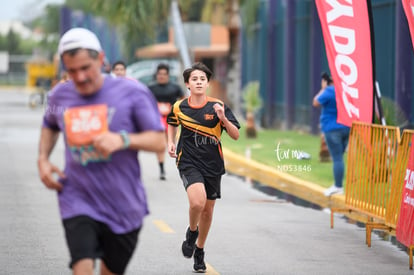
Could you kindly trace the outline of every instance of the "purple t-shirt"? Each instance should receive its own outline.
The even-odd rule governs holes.
[[[126,131],[130,133],[137,133],[149,130],[160,131],[164,130],[160,118],[155,98],[146,86],[133,80],[122,78],[105,77],[103,87],[96,93],[90,96],[82,96],[77,92],[72,80],[55,86],[49,96],[42,126],[63,132],[65,141],[65,165],[64,172],[67,178],[59,180],[64,186],[62,191],[58,193],[59,206],[62,219],[68,218],[80,215],[86,215],[108,225],[114,232],[119,234],[129,232],[141,226],[144,216],[148,214],[146,195],[141,179],[141,174],[137,154],[134,150],[121,150],[113,153],[109,158],[105,159],[98,154],[88,140],[88,135],[106,128],[113,132]]]

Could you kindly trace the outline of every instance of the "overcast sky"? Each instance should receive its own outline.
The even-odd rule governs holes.
[[[64,3],[64,0],[9,0],[2,3],[0,10],[0,21],[17,20],[24,20],[36,16],[41,13],[46,5],[50,3],[57,3],[61,4]]]

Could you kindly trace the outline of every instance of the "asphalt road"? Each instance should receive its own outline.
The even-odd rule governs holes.
[[[374,234],[371,249],[365,245],[365,230],[338,217],[335,220],[335,229],[329,228],[329,213],[295,205],[280,199],[263,194],[242,179],[235,176],[225,175],[222,184],[222,199],[217,201],[213,223],[205,249],[208,274],[404,274],[414,274],[408,267],[408,254]],[[71,274],[68,264],[69,258],[57,206],[56,194],[43,186],[38,177],[36,165],[38,140],[43,108],[32,109],[28,108],[28,95],[18,90],[0,91],[0,274],[54,274]],[[158,181],[158,167],[155,155],[150,153],[140,153],[144,181],[146,186],[151,214],[146,218],[137,249],[127,269],[127,274],[192,274],[192,261],[183,257],[180,250],[188,221],[187,198],[172,159],[167,158],[167,181]],[[63,167],[63,143],[60,139],[51,158],[56,164]]]

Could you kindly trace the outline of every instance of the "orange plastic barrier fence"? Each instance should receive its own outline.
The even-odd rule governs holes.
[[[397,145],[399,141],[399,128],[387,126],[374,125],[358,123],[353,123],[351,130],[348,151],[347,173],[345,189],[345,204],[349,207],[376,219],[385,220],[385,215],[391,188],[392,172],[395,168],[396,162]]]
[[[333,228],[333,218],[334,212],[349,212],[354,211],[366,215],[367,219],[366,228],[366,242],[369,247],[371,246],[371,234],[373,229],[379,229],[391,232],[395,231],[400,209],[401,199],[405,175],[411,144],[411,139],[414,134],[414,130],[405,130],[401,138],[399,128],[391,126],[384,126],[372,124],[367,124],[359,122],[354,122],[351,129],[348,148],[347,173],[345,187],[345,209],[331,208],[331,228]],[[413,247],[409,247],[409,266],[411,270],[413,265],[412,254]]]

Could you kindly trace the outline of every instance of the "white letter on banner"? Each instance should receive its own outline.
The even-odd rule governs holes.
[[[334,47],[337,53],[339,53],[347,55],[352,54],[355,50],[355,31],[351,29],[335,26],[330,25],[328,26],[331,37],[331,38],[334,44]],[[345,43],[343,43],[339,42],[337,38],[343,38],[343,39]]]
[[[413,171],[410,171],[410,174],[405,187],[410,190],[413,190],[414,188],[414,175]]]
[[[349,117],[353,117],[352,116],[353,113],[358,119],[359,117],[359,109],[354,106],[348,99],[347,94],[345,91],[343,91],[342,96],[343,101],[344,105],[344,106]]]
[[[338,74],[341,79],[346,82],[347,85],[349,86],[353,85],[356,81],[358,77],[358,71],[356,66],[354,62],[349,56],[338,54],[335,59],[335,67]],[[349,68],[349,74],[345,74],[343,70],[342,69],[343,65]]]
[[[352,6],[346,6],[342,5],[335,0],[329,0],[325,1],[333,8],[327,13],[327,20],[328,24],[335,20],[341,16],[346,16],[353,17],[353,11]],[[352,5],[352,0],[347,0],[346,2]]]
[[[358,89],[348,86],[345,82],[342,82],[342,85],[343,91],[347,93],[351,97],[357,99],[359,98]]]
[[[406,183],[408,181],[411,171],[410,169],[406,169],[406,174],[404,180]]]
[[[342,85],[343,89],[342,94],[343,103],[349,117],[352,117],[352,114],[359,118],[359,109],[351,103],[348,99],[348,95],[353,98],[358,98],[358,90],[350,87],[352,85],[356,82],[358,74],[356,65],[352,59],[348,56],[338,54],[335,59],[335,67],[338,74],[342,81]],[[342,66],[345,66],[349,68],[349,74],[345,74],[343,70],[342,71]]]

